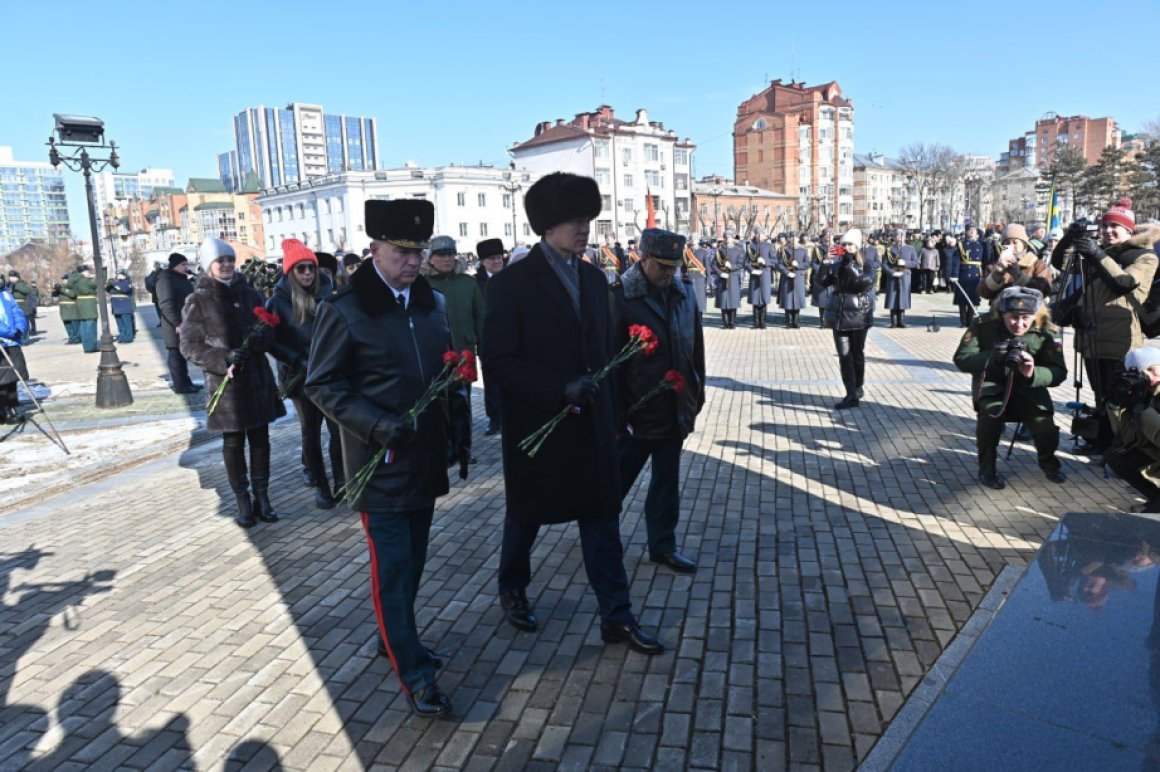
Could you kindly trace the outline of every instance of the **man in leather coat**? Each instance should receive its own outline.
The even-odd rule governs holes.
[[[705,364],[702,323],[690,281],[674,280],[683,258],[685,238],[664,229],[647,229],[641,234],[641,260],[624,274],[620,285],[613,289],[614,329],[618,335],[617,348],[626,344],[629,325],[647,325],[657,336],[658,346],[650,356],[630,359],[619,372],[618,412],[622,419],[619,453],[622,491],[627,495],[647,461],[652,459],[652,471],[645,506],[650,559],[680,573],[694,573],[697,564],[677,550],[675,531],[679,516],[680,458],[684,438],[693,430],[697,415],[704,404]],[[667,386],[657,394],[658,384],[679,382],[680,387]]]
[[[450,702],[436,684],[435,672],[442,662],[420,642],[413,608],[423,570],[436,498],[448,493],[447,452],[450,442],[462,477],[466,477],[470,419],[463,382],[453,386],[412,421],[406,415],[443,368],[442,356],[451,348],[451,334],[443,298],[419,272],[423,251],[433,233],[434,205],[423,200],[403,199],[395,201],[366,201],[366,232],[372,239],[372,256],[354,272],[345,291],[318,306],[305,386],[307,396],[341,427],[343,459],[348,481],[383,447],[389,451],[362,493],[352,502],[369,540],[373,604],[383,644],[415,714],[436,717],[450,711]]]

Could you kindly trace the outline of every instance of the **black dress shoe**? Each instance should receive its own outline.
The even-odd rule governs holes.
[[[612,624],[602,621],[601,628],[601,638],[607,643],[613,643],[626,642],[632,650],[647,655],[657,655],[663,653],[664,647],[656,638],[644,632],[635,622],[627,624]]]
[[[478,463],[478,461],[471,451],[469,449],[468,454],[468,463],[473,465]]]
[[[444,661],[441,655],[433,650],[426,647],[423,647],[432,660],[436,670],[442,669],[444,665]],[[389,659],[389,653],[381,638],[376,638],[377,644],[376,650],[377,656],[387,659]]]
[[[859,400],[864,397],[864,392],[862,387],[858,387],[855,393],[855,397]]]
[[[859,406],[859,400],[857,396],[850,395],[845,398],[834,406],[834,409],[839,410],[843,410],[853,408]]]
[[[523,590],[501,593],[500,598],[501,605],[504,609],[507,622],[521,631],[533,632],[538,629],[536,618],[532,612],[530,604]]]
[[[322,487],[316,488],[314,498],[316,507],[320,509],[333,509],[336,505],[336,501],[331,495],[329,491]]]
[[[696,572],[696,562],[682,555],[678,551],[674,551],[665,555],[651,556],[650,561],[663,565],[678,573],[692,574]]]
[[[997,474],[980,472],[978,478],[980,483],[990,488],[997,490],[1001,490],[1005,488],[1006,484]]]
[[[1045,475],[1049,481],[1058,484],[1063,484],[1066,480],[1066,476],[1062,470],[1063,469],[1050,469],[1048,470],[1044,470]]]
[[[436,683],[429,686],[409,693],[408,698],[412,710],[417,716],[433,718],[444,715],[451,711],[451,704],[449,699],[439,688]]]
[[[485,436],[492,436],[500,432],[501,425],[499,419],[489,419],[488,427],[485,432]]]

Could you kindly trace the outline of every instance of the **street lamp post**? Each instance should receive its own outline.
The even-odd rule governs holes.
[[[509,183],[501,185],[504,190],[509,193],[512,212],[512,238],[511,247],[513,250],[517,242],[517,209],[516,194],[523,188],[517,181],[516,166],[514,160],[509,163]]]
[[[133,399],[127,378],[122,369],[110,331],[105,287],[107,280],[101,254],[94,194],[91,175],[93,171],[100,172],[109,166],[117,170],[119,163],[115,142],[104,143],[104,124],[99,118],[54,114],[56,135],[48,139],[49,159],[54,168],[62,165],[73,171],[81,171],[84,176],[97,283],[97,298],[101,323],[100,354],[95,405],[99,408],[113,408],[132,405]],[[94,158],[89,153],[89,147],[96,151],[108,151],[108,158]]]

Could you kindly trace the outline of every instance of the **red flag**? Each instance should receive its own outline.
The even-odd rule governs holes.
[[[647,211],[646,224],[646,228],[656,228],[656,215],[652,197],[646,185],[646,213]]]

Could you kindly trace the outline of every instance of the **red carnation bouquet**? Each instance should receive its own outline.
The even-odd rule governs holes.
[[[644,356],[649,356],[654,352],[659,342],[654,332],[647,325],[630,325],[628,331],[629,339],[622,349],[599,371],[593,377],[593,381],[599,383],[613,370],[617,368],[639,353]],[[520,441],[519,446],[530,458],[534,458],[546,440],[571,412],[579,413],[579,407],[572,405],[568,405],[532,434]]]
[[[628,411],[630,415],[656,396],[666,391],[671,391],[679,395],[686,386],[686,379],[677,369],[668,369],[661,380],[653,388],[639,399]]]
[[[466,349],[460,352],[450,351],[445,352],[442,357],[443,367],[439,374],[429,383],[425,391],[411,408],[403,415],[403,422],[410,424],[413,429],[417,429],[418,419],[425,409],[444,391],[454,385],[463,382],[468,383],[475,382],[478,378],[475,355],[473,351]],[[337,493],[338,497],[345,499],[352,504],[362,493],[380,464],[394,462],[394,450],[382,446],[374,455]]]
[[[253,342],[259,338],[267,328],[272,329],[278,326],[281,320],[277,312],[270,312],[261,306],[255,306],[252,311],[257,321],[247,332],[239,348],[248,351]],[[227,374],[223,379],[209,400],[207,407],[207,415],[212,415],[216,409],[228,385],[233,377]],[[235,372],[241,369],[235,365]]]

